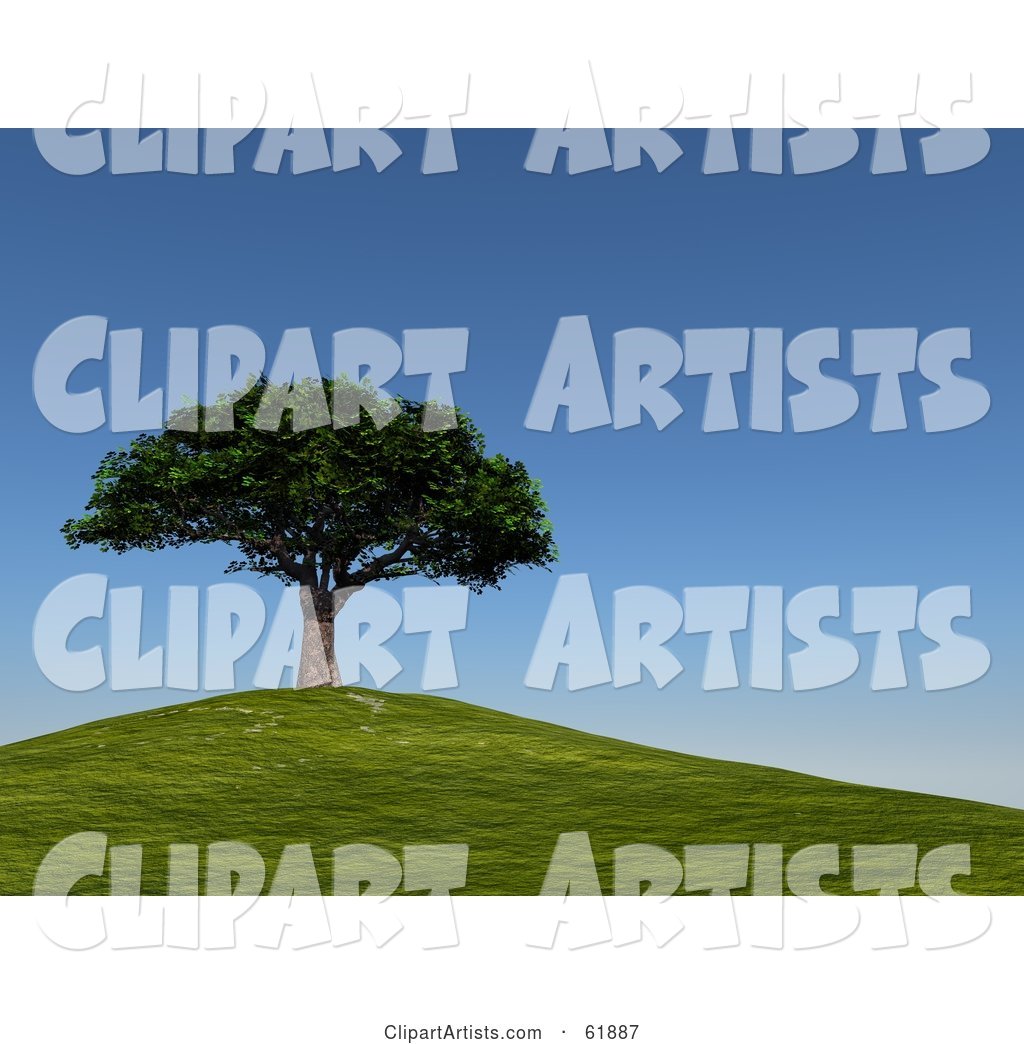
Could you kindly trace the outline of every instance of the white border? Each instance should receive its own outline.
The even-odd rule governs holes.
[[[1024,97],[1012,5],[990,0],[970,4],[864,1],[854,4],[725,2],[675,5],[633,0],[599,18],[595,4],[527,0],[505,7],[472,3],[357,5],[299,2],[212,5],[208,0],[183,0],[162,10],[109,0],[83,4],[66,1],[12,7],[0,38],[0,124],[8,126],[228,126],[247,119],[254,126],[445,126],[466,127],[645,126],[975,126],[1024,126]],[[785,101],[777,88],[785,74]]]
[[[0,899],[4,939],[0,960],[4,993],[2,1023],[19,1031],[8,1039],[99,1041],[280,1041],[313,1037],[366,1044],[383,1039],[386,1024],[539,1027],[545,1040],[583,1041],[587,1023],[639,1023],[638,1041],[653,1044],[692,1039],[798,1041],[997,1040],[1016,1022],[1023,907],[1018,901],[996,898],[919,899],[873,898],[786,899],[785,917],[791,938],[779,949],[779,899],[680,898],[674,911],[686,923],[682,932],[659,945],[649,934],[629,943],[643,900],[502,898],[463,897],[452,900],[458,931],[446,938],[447,899],[327,899],[331,920],[381,924],[382,909],[403,928],[382,946],[366,932],[358,943],[304,946],[307,914],[315,921],[320,900],[259,900],[267,906],[254,921],[239,920],[235,948],[222,930],[249,901],[205,898],[199,921],[215,924],[216,948],[194,947],[181,935],[175,945],[145,945],[134,900],[78,899],[61,915],[60,900]],[[63,917],[93,919],[103,910],[108,929],[121,935],[84,953],[62,948],[45,937]],[[166,919],[174,932],[198,918],[193,900],[173,900],[179,904]],[[608,914],[623,939],[595,941]],[[267,948],[285,919],[296,920],[279,949]],[[546,945],[559,918],[567,918],[552,946]]]

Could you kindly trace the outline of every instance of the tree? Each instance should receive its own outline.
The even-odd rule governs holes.
[[[227,542],[241,554],[225,571],[249,570],[299,585],[304,623],[297,687],[341,683],[334,647],[334,620],[349,596],[370,582],[419,575],[435,580],[452,578],[476,592],[496,586],[517,566],[548,567],[558,557],[540,488],[521,462],[485,454],[483,436],[461,409],[382,397],[343,378],[272,387],[263,376],[235,402],[225,395],[209,406],[192,404],[173,413],[160,434],[144,434],[102,457],[84,517],[68,520],[61,530],[72,549],[88,544],[120,554],[135,548],[150,551],[196,543]]]

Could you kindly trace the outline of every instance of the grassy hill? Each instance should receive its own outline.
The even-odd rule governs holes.
[[[469,894],[537,894],[561,832],[588,830],[604,887],[611,891],[613,848],[641,842],[664,846],[682,859],[684,844],[780,842],[788,854],[810,844],[839,843],[844,858],[842,876],[822,882],[836,892],[850,891],[848,856],[853,844],[914,843],[923,851],[945,843],[970,843],[974,872],[956,880],[958,890],[983,894],[1024,894],[1024,810],[835,782],[781,770],[700,758],[608,739],[432,696],[391,694],[351,688],[249,692],[105,720],[0,748],[0,894],[29,894],[38,863],[53,843],[82,830],[104,831],[112,844],[144,843],[144,891],[164,892],[166,844],[244,840],[264,854],[270,879],[280,851],[288,843],[311,843],[325,894],[331,889],[331,849],[349,843],[377,844],[400,856],[403,844],[469,843]]]

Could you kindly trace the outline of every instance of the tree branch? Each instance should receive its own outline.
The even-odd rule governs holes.
[[[414,528],[407,532],[394,550],[378,556],[350,577],[354,584],[364,584],[380,577],[385,569],[402,561],[409,561],[403,557],[417,542],[416,537],[418,530]]]
[[[293,580],[299,581],[303,579],[304,571],[294,559],[285,546],[283,538],[280,534],[274,534],[268,543],[268,549],[277,560],[282,571]]]

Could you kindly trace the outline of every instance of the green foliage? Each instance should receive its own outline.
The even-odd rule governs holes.
[[[384,402],[365,388],[346,381],[305,381],[293,387],[270,386],[261,378],[232,408],[228,400],[180,409],[160,434],[142,434],[127,447],[107,453],[94,476],[95,486],[83,517],[67,521],[62,530],[70,547],[92,544],[119,553],[138,548],[150,551],[194,543],[227,542],[242,554],[227,570],[246,569],[327,590],[417,574],[436,580],[447,576],[476,591],[499,584],[515,566],[550,566],[557,554],[539,485],[522,464],[499,454],[487,457],[481,433],[461,410],[399,399]]]

